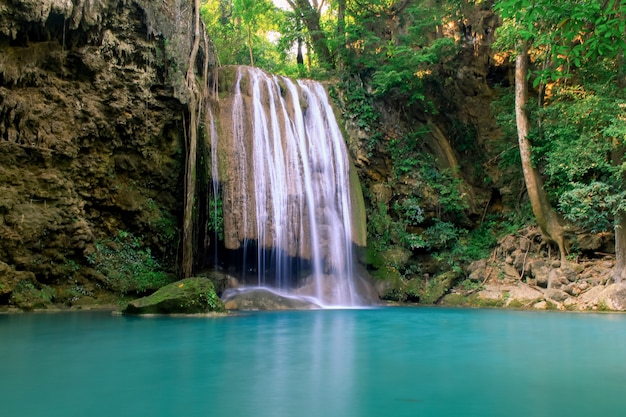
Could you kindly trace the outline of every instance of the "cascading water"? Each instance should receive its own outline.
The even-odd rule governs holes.
[[[317,304],[324,306],[356,306],[368,303],[357,288],[353,265],[353,238],[351,209],[350,166],[346,147],[325,90],[321,84],[308,80],[295,82],[287,78],[268,74],[255,68],[238,67],[234,80],[232,100],[219,108],[231,108],[231,118],[223,118],[221,131],[211,130],[213,178],[218,175],[215,166],[221,163],[219,175],[223,198],[225,247],[242,249],[242,270],[249,284],[273,288],[286,293],[312,297]],[[223,163],[219,161],[218,154],[226,156]]]

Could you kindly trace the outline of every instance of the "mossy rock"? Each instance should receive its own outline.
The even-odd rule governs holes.
[[[476,307],[505,307],[507,299],[503,298],[486,298],[480,297],[480,293],[475,293],[468,296],[468,301],[469,305]]]
[[[521,309],[527,306],[526,305],[526,304],[522,302],[523,301],[516,299],[512,299],[514,300],[509,301],[507,305],[506,306],[507,308],[516,309]]]
[[[379,297],[384,300],[391,301],[398,301],[403,302],[407,300],[406,289],[406,284],[400,273],[394,267],[384,266],[371,272],[372,277],[375,278],[374,285]]]
[[[422,291],[421,290],[424,284],[423,280],[416,278],[412,278],[414,279],[409,280],[406,286],[405,292],[407,301],[412,302],[421,302]]]
[[[453,271],[449,271],[435,277],[427,282],[423,282],[422,286],[419,292],[420,303],[425,304],[434,304],[441,300],[457,281],[461,276],[459,272]]]
[[[444,296],[440,303],[446,306],[456,306],[458,307],[463,306],[467,306],[469,305],[468,301],[468,297],[462,294],[458,293],[451,293]]]
[[[225,310],[223,303],[219,298],[215,292],[213,284],[208,278],[188,278],[183,280],[172,283],[161,288],[149,296],[131,301],[122,311],[125,314],[200,314],[212,312],[224,312]]]

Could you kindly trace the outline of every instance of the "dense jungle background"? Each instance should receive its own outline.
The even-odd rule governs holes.
[[[146,294],[183,276],[209,274],[221,289],[226,279],[216,271],[205,272],[203,254],[224,223],[219,204],[206,208],[201,184],[210,182],[205,141],[207,126],[201,108],[219,99],[216,67],[246,64],[295,78],[323,80],[341,117],[344,135],[361,182],[367,210],[367,248],[359,256],[381,299],[395,302],[572,309],[626,309],[626,289],[620,284],[626,276],[626,160],[626,69],[624,61],[626,34],[626,1],[468,0],[207,0],[0,0],[0,305],[29,310],[53,305],[79,307],[114,304],[121,298]],[[218,216],[206,216],[200,208],[213,210]]]

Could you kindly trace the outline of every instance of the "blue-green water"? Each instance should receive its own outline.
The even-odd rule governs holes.
[[[0,415],[9,417],[192,416],[265,417],[499,416],[552,417],[626,416],[626,314],[580,314],[422,308],[395,308],[389,309],[259,313],[219,319],[195,318],[138,318],[96,313],[25,314],[0,316]]]

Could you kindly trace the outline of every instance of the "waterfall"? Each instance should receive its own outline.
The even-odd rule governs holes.
[[[224,216],[224,243],[226,248],[241,250],[240,258],[243,280],[249,285],[268,287],[284,293],[311,297],[321,306],[355,306],[365,304],[365,299],[358,291],[354,272],[350,174],[350,164],[344,141],[325,90],[320,83],[308,80],[295,81],[248,67],[237,67],[230,98],[220,101],[221,125],[219,133],[211,127],[211,154],[214,178],[219,176],[222,192]]]

